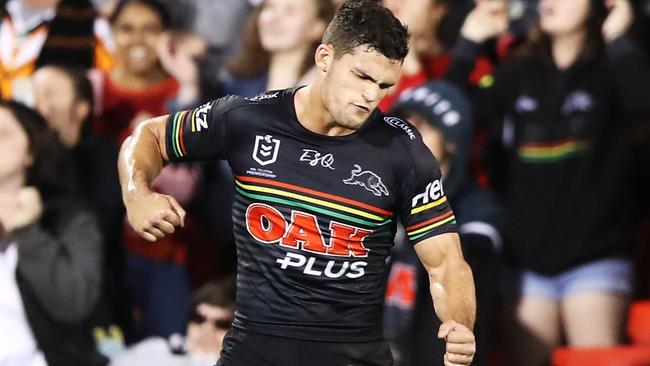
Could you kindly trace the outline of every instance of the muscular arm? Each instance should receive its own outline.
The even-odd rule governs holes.
[[[165,143],[167,115],[144,121],[127,140],[123,143],[118,161],[118,167],[123,199],[126,208],[129,221],[136,232],[144,238],[150,241],[154,241],[174,232],[174,226],[183,225],[185,212],[173,197],[158,194],[151,191],[151,183],[159,174],[163,166],[163,161],[169,160]]]
[[[133,134],[124,141],[121,148],[118,163],[119,175],[123,198],[125,202],[132,199],[140,194],[150,192],[151,183],[160,172],[163,166],[163,162],[168,160],[165,143],[165,128],[167,116],[162,116],[145,121],[135,130]]]
[[[430,282],[430,290],[436,313],[442,322],[454,321],[463,325],[469,329],[473,329],[476,311],[475,288],[471,269],[463,258],[458,235],[454,233],[446,233],[429,238],[415,245],[416,252],[427,271]]]

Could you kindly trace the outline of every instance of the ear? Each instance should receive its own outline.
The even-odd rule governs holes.
[[[330,68],[332,63],[334,59],[334,51],[333,47],[329,44],[320,44],[316,50],[315,55],[315,64],[318,69],[323,73],[327,73]]]

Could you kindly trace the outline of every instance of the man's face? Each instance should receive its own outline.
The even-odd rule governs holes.
[[[375,50],[369,49],[366,44],[355,48],[352,52],[335,59],[332,53],[325,63],[327,67],[323,81],[322,98],[327,109],[338,125],[353,130],[358,129],[367,119],[392,86],[398,82],[402,65],[401,60],[393,60],[388,58]]]

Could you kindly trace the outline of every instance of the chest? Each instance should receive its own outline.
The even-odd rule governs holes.
[[[515,127],[519,137],[523,140],[541,142],[571,139],[588,139],[604,128],[610,120],[614,110],[611,91],[606,80],[601,80],[586,72],[574,74],[562,74],[541,69],[537,74],[519,78],[509,98],[508,116]]]

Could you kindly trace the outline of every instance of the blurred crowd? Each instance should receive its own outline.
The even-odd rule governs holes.
[[[167,164],[153,185],[157,191],[174,196],[188,211],[184,229],[151,245],[126,224],[116,165],[120,143],[144,120],[231,94],[252,97],[266,91],[308,84],[314,74],[314,52],[341,0],[7,0],[0,2],[0,366],[211,365],[218,359],[223,337],[231,325],[235,310],[235,251],[230,212],[234,180],[226,162]],[[473,365],[547,366],[552,350],[560,345],[589,348],[625,344],[625,321],[631,300],[650,297],[650,40],[650,0],[382,0],[411,32],[410,52],[403,63],[402,77],[379,107],[412,123],[441,164],[445,191],[456,214],[465,256],[474,271],[478,306],[476,331],[478,352]],[[397,365],[439,365],[444,353],[425,272],[400,227],[386,280],[385,329]]]

